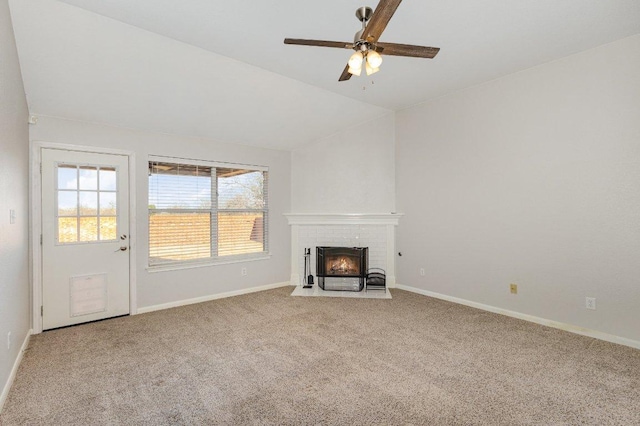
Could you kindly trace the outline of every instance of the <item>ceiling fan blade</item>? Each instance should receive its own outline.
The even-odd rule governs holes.
[[[363,39],[369,43],[373,43],[377,41],[386,27],[402,0],[380,0],[380,1],[365,28]]]
[[[352,75],[352,74],[348,72],[349,68],[349,65],[347,64],[341,75],[339,79],[339,81],[345,81],[350,79]]]
[[[285,38],[284,41],[285,44],[300,45],[310,46],[327,47],[353,49],[353,43],[331,41],[317,40],[297,39]]]
[[[376,50],[383,55],[402,56],[422,58],[432,58],[436,56],[440,49],[441,48],[410,45],[405,44],[387,43],[376,43]]]

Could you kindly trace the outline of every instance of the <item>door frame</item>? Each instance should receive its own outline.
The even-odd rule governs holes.
[[[130,315],[137,315],[136,244],[137,233],[136,228],[136,199],[135,168],[135,152],[126,150],[67,144],[53,143],[42,141],[31,141],[30,152],[30,184],[31,192],[30,196],[31,206],[30,222],[31,236],[31,292],[32,298],[31,313],[33,335],[43,332],[43,318],[41,314],[41,309],[43,301],[42,256],[41,236],[42,232],[42,196],[41,173],[41,150],[46,148],[87,153],[122,155],[128,157],[129,207],[129,243],[130,247],[129,254],[129,305]]]

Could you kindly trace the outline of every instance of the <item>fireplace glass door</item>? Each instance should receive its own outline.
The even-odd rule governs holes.
[[[318,278],[318,285],[324,290],[338,290],[361,291],[364,285],[364,280],[366,275],[368,262],[368,248],[364,247],[317,247],[316,258],[316,274]]]

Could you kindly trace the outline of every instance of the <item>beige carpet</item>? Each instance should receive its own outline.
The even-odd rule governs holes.
[[[290,297],[288,287],[179,308],[62,329],[33,336],[0,419],[1,425],[188,424],[357,424],[498,425],[541,424],[640,425],[640,351],[394,289],[392,300]]]

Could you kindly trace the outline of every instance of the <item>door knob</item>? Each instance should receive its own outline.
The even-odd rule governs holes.
[[[125,251],[127,250],[127,246],[121,246],[120,248],[113,252]]]

